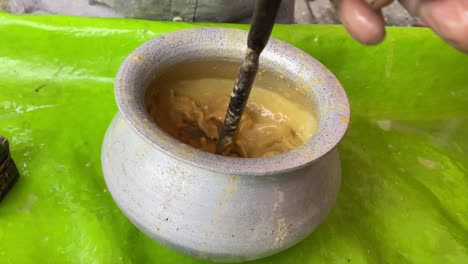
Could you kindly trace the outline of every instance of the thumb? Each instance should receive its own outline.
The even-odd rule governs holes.
[[[438,1],[426,0],[400,0],[401,4],[414,16],[418,16],[422,23],[429,27],[443,39],[450,44],[461,51],[468,52],[468,1],[462,0],[442,0]]]
[[[338,8],[338,12],[343,24],[351,35],[355,39],[363,44],[370,45],[379,43],[385,37],[384,20],[380,8],[392,1],[386,0],[377,0],[370,4],[367,3],[363,0],[338,0],[336,3]],[[371,6],[375,8],[374,10]]]

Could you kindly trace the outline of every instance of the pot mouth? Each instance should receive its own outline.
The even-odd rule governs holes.
[[[121,65],[115,81],[115,94],[118,107],[126,122],[151,145],[168,155],[188,164],[217,173],[240,175],[271,175],[298,169],[316,161],[329,152],[338,144],[346,132],[349,122],[349,103],[343,87],[332,73],[318,61],[303,51],[281,41],[271,38],[260,58],[260,66],[291,80],[296,86],[297,91],[311,98],[319,122],[316,132],[302,145],[296,149],[275,156],[258,158],[239,158],[216,155],[194,148],[179,141],[160,129],[149,115],[145,106],[144,98],[149,85],[158,72],[180,63],[211,60],[238,62],[240,64],[244,57],[248,32],[242,30],[223,28],[198,28],[178,31],[162,35],[143,44],[134,50]]]

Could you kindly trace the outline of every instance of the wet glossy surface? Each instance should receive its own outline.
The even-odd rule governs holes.
[[[223,124],[238,68],[238,63],[192,62],[168,69],[163,73],[159,73],[148,89],[145,98],[145,104],[149,114],[158,126],[172,136],[187,144],[211,153],[215,153],[217,141]],[[317,114],[313,112],[312,102],[307,102],[306,98],[295,91],[290,81],[285,80],[285,76],[260,70],[252,90],[238,130],[234,146],[229,155],[233,156],[250,158],[274,156],[294,149],[304,144],[317,129]]]
[[[306,51],[326,65],[341,81],[350,99],[352,115],[350,129],[340,145],[343,174],[341,191],[336,205],[327,219],[311,236],[291,249],[256,263],[385,263],[462,263],[468,259],[468,157],[468,86],[468,57],[452,49],[427,30],[418,28],[389,28],[385,44],[372,48],[360,46],[339,26],[294,26],[276,26],[273,35]],[[105,130],[117,110],[113,92],[113,79],[121,62],[135,47],[161,33],[195,26],[183,23],[163,23],[132,20],[71,18],[58,16],[12,16],[0,13],[0,134],[9,138],[13,157],[22,175],[17,184],[0,205],[0,257],[2,263],[34,263],[39,260],[61,263],[193,263],[197,261],[160,246],[142,234],[120,212],[105,188],[100,166],[100,149]]]

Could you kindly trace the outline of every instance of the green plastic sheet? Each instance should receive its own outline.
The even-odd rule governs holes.
[[[468,73],[468,57],[445,44],[429,30],[420,28],[389,28],[385,42],[375,47],[364,47],[355,42],[341,26],[297,25],[278,25],[273,32],[274,36],[308,52],[329,68],[343,84],[350,99],[352,116],[349,130],[339,147],[342,161],[343,175],[341,190],[336,204],[328,218],[312,235],[292,248],[255,263],[468,263]],[[61,16],[17,16],[0,13],[0,133],[11,140],[12,154],[22,175],[18,183],[0,205],[0,263],[199,263],[203,262],[167,249],[148,238],[131,224],[119,210],[106,189],[100,166],[100,149],[106,128],[117,110],[113,93],[113,81],[120,63],[138,45],[158,35],[180,29],[203,26],[246,27],[238,25],[195,24],[117,19],[80,18]]]

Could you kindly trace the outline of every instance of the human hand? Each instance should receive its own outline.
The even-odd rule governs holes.
[[[398,0],[413,16],[418,17],[421,23],[431,28],[437,34],[448,43],[461,51],[468,53],[468,0]],[[385,24],[381,9],[392,2],[394,0],[335,0],[342,22],[350,34],[359,42],[369,45],[376,44],[383,40],[385,33]]]

